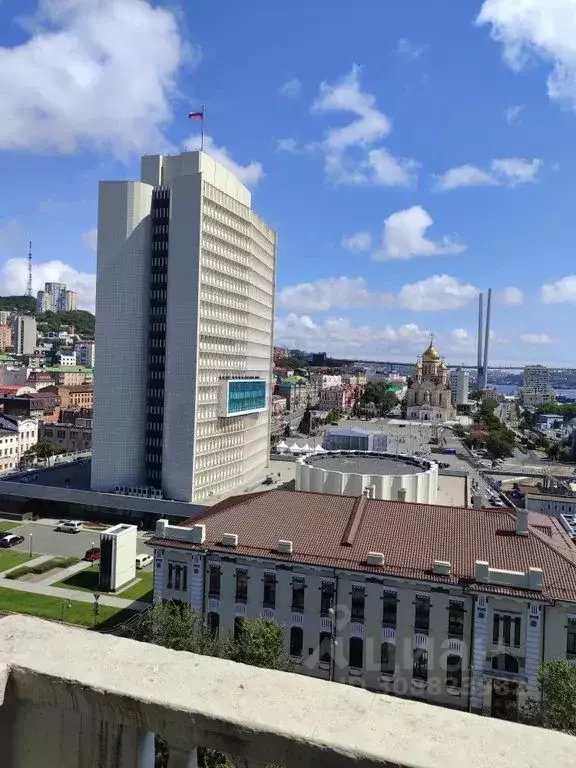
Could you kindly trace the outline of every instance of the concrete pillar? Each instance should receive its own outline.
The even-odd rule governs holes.
[[[138,752],[138,768],[154,768],[155,762],[155,734],[151,731],[141,731],[139,735]]]

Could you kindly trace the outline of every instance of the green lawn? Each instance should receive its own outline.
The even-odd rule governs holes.
[[[99,576],[99,569],[98,565],[93,565],[87,569],[74,574],[66,579],[52,584],[51,586],[73,589],[88,592],[99,592],[98,586]],[[139,581],[121,592],[115,593],[110,593],[124,599],[152,602],[153,598],[153,573],[146,571],[137,571],[137,577]]]
[[[117,608],[100,605],[98,617],[94,616],[92,604],[18,591],[0,587],[0,611],[6,611],[32,615],[37,617],[61,621],[87,627],[103,628],[131,617],[134,613]]]
[[[119,593],[118,596],[125,599],[152,602],[153,598],[153,572],[149,571],[137,571],[137,577],[141,580]]]
[[[8,550],[0,550],[0,573],[14,567],[21,565],[30,561],[29,554],[24,552]]]
[[[8,521],[0,520],[0,532],[4,532],[11,531],[15,530],[20,527],[20,524],[15,521]]]

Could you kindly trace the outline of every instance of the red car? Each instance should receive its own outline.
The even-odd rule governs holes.
[[[87,550],[85,554],[83,559],[87,561],[94,562],[100,560],[101,556],[101,550],[95,547]]]

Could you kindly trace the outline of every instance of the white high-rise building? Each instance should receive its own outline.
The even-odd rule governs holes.
[[[37,343],[37,326],[35,317],[23,315],[18,315],[13,318],[13,341],[14,353],[18,355],[30,355],[34,353]]]
[[[103,492],[119,487],[159,487],[166,498],[189,502],[243,488],[262,473],[269,460],[269,384],[271,377],[276,235],[251,209],[251,194],[230,171],[202,152],[190,152],[175,156],[147,156],[142,159],[141,181],[101,182],[99,193],[95,390],[93,434],[92,489]]]
[[[468,403],[469,391],[469,372],[462,369],[455,369],[449,371],[450,382],[452,393],[452,401],[454,405],[462,405]]]
[[[523,403],[527,406],[537,407],[555,401],[555,395],[553,390],[550,385],[550,374],[549,369],[542,365],[532,365],[524,367]]]
[[[41,313],[48,311],[55,312],[77,310],[77,293],[68,289],[64,283],[57,283],[47,282],[43,291],[37,292],[37,312]]]

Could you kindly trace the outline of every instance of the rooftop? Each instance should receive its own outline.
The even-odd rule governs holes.
[[[73,373],[75,372],[92,373],[93,369],[88,367],[80,366],[50,366],[42,369],[42,371],[53,373]]]
[[[206,746],[232,756],[236,765],[254,766],[268,764],[305,768],[387,768],[462,768],[573,768],[576,740],[568,735],[432,706],[299,675],[257,668],[232,662],[173,650],[16,615],[0,619],[0,657],[3,672],[0,688],[0,728],[2,735],[2,764],[10,768],[117,766],[154,767],[154,733],[161,734],[169,746],[169,767],[196,765],[196,746]]]
[[[227,499],[186,523],[190,527],[198,523],[206,524],[205,545],[154,537],[148,542],[152,545],[186,549],[205,549],[229,551],[220,544],[224,533],[238,533],[236,553],[255,557],[277,559],[285,557],[294,562],[388,575],[395,577],[460,585],[471,589],[506,594],[521,594],[532,599],[555,599],[576,601],[576,551],[530,524],[528,536],[515,535],[515,514],[503,509],[473,509],[408,503],[303,492],[277,491]],[[542,592],[534,592],[501,585],[475,584],[475,564],[477,560],[487,561],[493,569],[528,572],[530,568],[541,568],[544,572]],[[449,561],[452,568],[451,577],[432,574],[433,560]],[[369,551],[382,552],[385,558],[385,566],[367,566],[366,559]],[[279,555],[276,550],[279,539],[293,541],[293,555]],[[346,533],[351,526],[354,531],[353,540]]]
[[[418,474],[429,469],[429,462],[420,461],[416,459],[411,461],[403,457],[383,456],[356,453],[339,452],[322,455],[310,456],[305,459],[305,463],[313,465],[321,469],[351,474],[374,475],[409,475]]]

